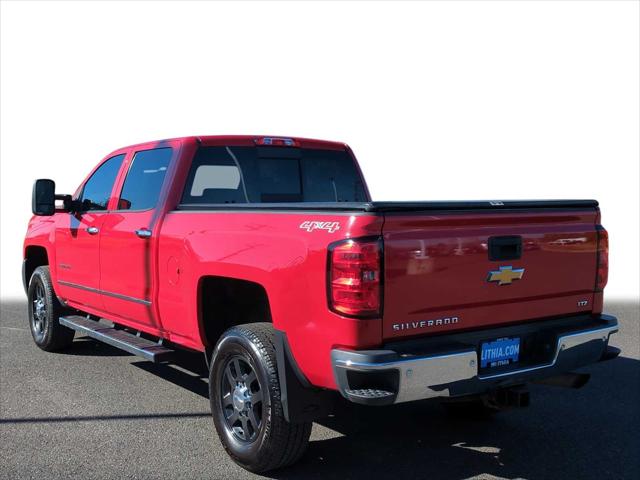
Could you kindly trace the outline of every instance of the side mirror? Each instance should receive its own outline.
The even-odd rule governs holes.
[[[32,193],[32,211],[35,216],[52,216],[55,212],[55,181],[48,179],[39,179],[34,182]]]

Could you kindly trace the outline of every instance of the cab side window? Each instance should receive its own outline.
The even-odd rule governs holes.
[[[173,153],[171,148],[160,148],[136,152],[126,177],[122,190],[118,204],[118,210],[145,210],[155,208],[163,184],[167,169]]]
[[[78,199],[82,204],[82,211],[106,210],[115,180],[126,154],[121,154],[110,158],[101,165],[86,182]]]

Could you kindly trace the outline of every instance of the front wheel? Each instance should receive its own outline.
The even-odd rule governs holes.
[[[64,312],[64,308],[58,300],[53,289],[48,265],[36,268],[30,279],[28,290],[28,309],[30,328],[34,341],[39,348],[46,351],[54,351],[63,349],[72,343],[75,331],[59,324],[58,319]]]
[[[253,472],[263,472],[283,467],[295,463],[302,455],[306,449],[312,426],[311,422],[292,424],[285,420],[281,401],[274,343],[274,330],[270,323],[253,323],[234,327],[226,331],[219,341],[213,354],[209,382],[210,403],[215,426],[219,437],[226,451],[237,464]]]

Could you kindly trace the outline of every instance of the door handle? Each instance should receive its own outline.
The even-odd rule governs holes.
[[[95,227],[89,227],[85,230],[91,235],[96,235],[98,232],[99,234],[99,228]]]
[[[153,232],[149,230],[145,228],[146,229],[141,229],[135,230],[135,234],[140,238],[147,238],[151,237],[152,233]]]

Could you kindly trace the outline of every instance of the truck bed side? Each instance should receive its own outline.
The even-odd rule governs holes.
[[[300,368],[313,385],[336,388],[329,360],[331,348],[338,345],[359,348],[363,346],[373,347],[381,341],[380,319],[360,320],[341,317],[327,309],[326,278],[327,247],[332,242],[350,236],[380,235],[383,218],[360,211],[344,212],[314,209],[307,205],[307,211],[276,211],[261,207],[252,209],[217,211],[180,210],[171,212],[165,217],[160,238],[158,263],[161,269],[158,299],[163,326],[172,341],[201,350],[208,348],[205,332],[205,324],[224,324],[234,319],[218,318],[202,313],[203,300],[200,296],[204,279],[217,276],[254,282],[266,290],[274,326],[286,334],[293,354]]]

